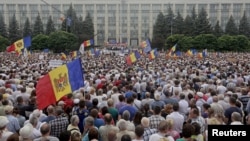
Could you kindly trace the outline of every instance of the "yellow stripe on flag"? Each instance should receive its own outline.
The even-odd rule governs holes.
[[[136,62],[136,58],[134,53],[131,53],[130,55],[131,61],[132,63]]]
[[[15,42],[14,41],[15,51],[21,52],[20,51],[24,48],[24,44],[23,39],[21,39],[19,40]]]
[[[49,71],[49,76],[52,84],[53,90],[55,94],[56,99],[57,101],[61,99],[60,98],[72,92],[69,80],[68,71],[67,67],[68,66],[65,65],[61,66],[55,69],[50,72]]]

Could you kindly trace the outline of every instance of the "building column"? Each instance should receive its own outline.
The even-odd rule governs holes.
[[[152,41],[153,35],[153,13],[151,12],[153,12],[152,8],[152,4],[150,4],[149,17],[149,37]]]
[[[127,32],[128,30],[127,34],[128,33],[127,37],[128,43],[128,45],[131,45],[131,41],[129,40],[131,40],[131,36],[130,29],[131,28],[130,25],[130,6],[128,3],[127,12]]]
[[[105,22],[104,27],[104,31],[105,33],[104,32],[105,36],[104,41],[107,42],[108,42],[108,15],[107,4],[105,4],[105,19],[104,23]]]
[[[141,18],[142,14],[141,10],[142,12],[141,8],[141,4],[139,4],[139,8],[138,19],[138,44],[139,46],[142,40],[142,16]]]
[[[121,35],[120,30],[120,4],[119,2],[116,6],[116,12],[117,10],[116,15],[116,42],[118,42],[119,41],[120,43],[120,37],[121,37],[120,33]]]
[[[222,18],[221,20],[222,12],[222,6],[220,2],[217,9],[217,20],[220,21],[220,27],[222,24]]]
[[[97,13],[96,4],[94,4],[94,10],[93,19],[93,23],[97,23]],[[93,39],[96,41],[97,41],[97,37],[98,36],[97,33],[97,24],[94,24],[94,35],[97,35],[93,37],[95,38]],[[99,43],[94,42],[95,44],[95,45]]]

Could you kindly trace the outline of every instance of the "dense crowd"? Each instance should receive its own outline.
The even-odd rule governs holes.
[[[37,110],[36,99],[36,85],[38,81],[52,69],[48,62],[54,59],[60,59],[60,55],[46,54],[42,54],[43,58],[39,57],[42,53],[35,53],[25,58],[12,54],[0,53],[0,141],[59,141],[132,141],[208,141],[207,135],[208,125],[239,125],[250,124],[250,73],[249,54],[245,53],[225,53],[217,54],[211,53],[201,59],[194,57],[183,56],[176,58],[166,57],[165,53],[160,52],[158,57],[151,61],[147,57],[142,55],[133,65],[127,65],[124,56],[117,56],[112,54],[103,54],[98,57],[83,55],[81,56],[83,65],[84,79],[84,87],[65,96],[58,101],[42,110]],[[73,58],[68,58],[67,63]]]

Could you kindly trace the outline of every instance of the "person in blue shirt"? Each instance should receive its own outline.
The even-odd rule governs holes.
[[[133,120],[135,115],[137,111],[135,107],[133,107],[133,103],[134,101],[133,97],[129,97],[127,100],[127,105],[123,106],[119,111],[119,119],[121,119],[121,115],[122,115],[124,111],[128,110],[130,114],[130,121],[132,121]]]
[[[72,114],[77,115],[78,115],[79,119],[79,123],[78,126],[80,130],[81,133],[83,133],[84,127],[83,126],[84,124],[83,123],[85,118],[88,117],[89,113],[87,109],[85,107],[85,101],[84,100],[80,100],[79,104],[79,108]]]

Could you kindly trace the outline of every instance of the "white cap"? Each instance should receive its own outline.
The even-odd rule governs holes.
[[[197,94],[199,97],[203,97],[204,94],[201,92],[197,92]]]
[[[77,98],[76,99],[75,98],[73,102],[75,103],[73,104],[78,104],[80,101],[81,100]]]

